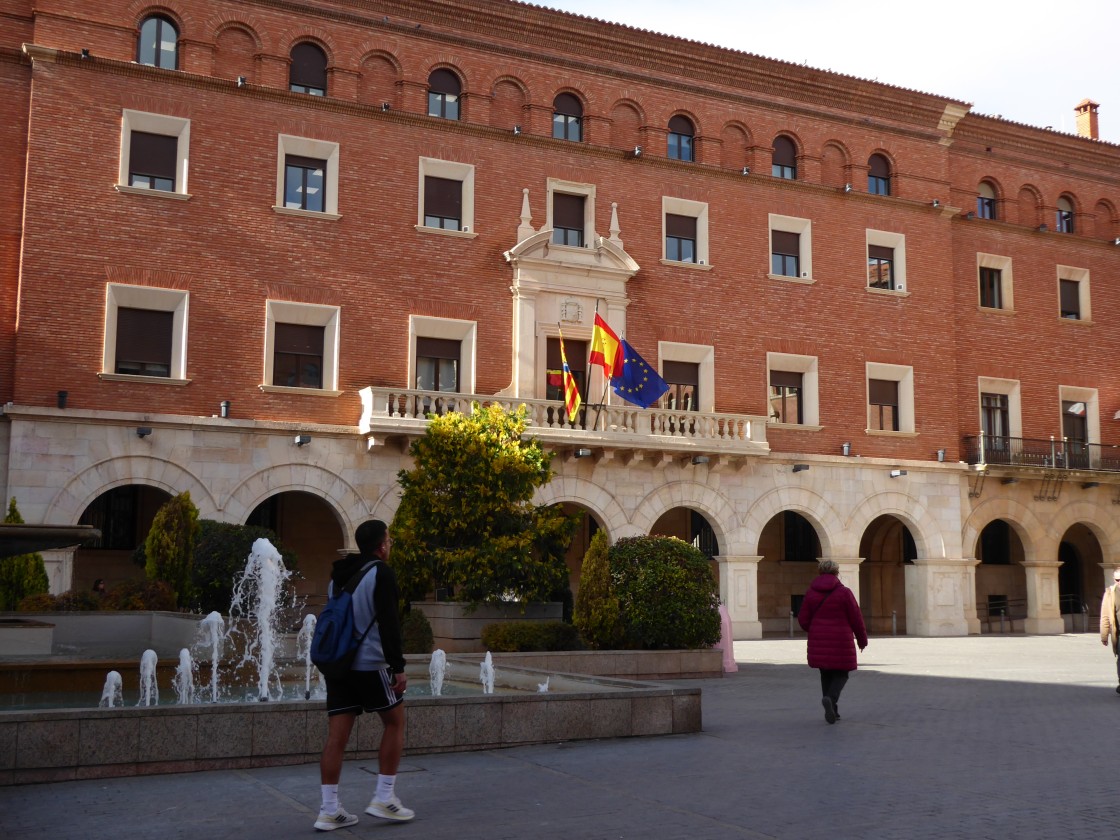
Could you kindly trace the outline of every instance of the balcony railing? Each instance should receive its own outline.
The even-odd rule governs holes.
[[[977,436],[966,436],[963,440],[966,460],[971,464],[982,465],[1094,471],[1120,471],[1120,445],[1110,444],[1094,444],[1053,437],[1048,440],[988,435],[982,432]]]
[[[699,412],[615,405],[583,405],[574,421],[569,420],[563,403],[558,401],[374,387],[368,387],[360,390],[363,406],[360,429],[367,434],[423,434],[430,414],[440,415],[453,411],[469,414],[475,401],[484,407],[496,404],[510,411],[524,404],[528,410],[530,427],[539,438],[554,442],[562,440],[583,444],[601,443],[626,448],[696,448],[740,454],[767,452],[765,416]]]

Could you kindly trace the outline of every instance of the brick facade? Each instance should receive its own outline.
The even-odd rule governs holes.
[[[1120,532],[1112,521],[1120,471],[974,464],[963,438],[979,432],[979,377],[1017,382],[1016,439],[1062,438],[1062,393],[1087,403],[1089,444],[1110,444],[1120,397],[1117,381],[1120,250],[1120,151],[1113,145],[971,114],[965,103],[501,0],[296,3],[175,0],[162,4],[8,0],[0,26],[1,165],[18,188],[1,197],[0,389],[10,402],[5,483],[28,520],[74,525],[100,493],[130,482],[172,493],[189,487],[204,516],[238,522],[278,492],[318,495],[339,527],[317,544],[297,527],[311,594],[362,518],[392,515],[405,442],[424,426],[388,411],[385,390],[415,388],[415,336],[468,330],[471,380],[460,392],[512,399],[544,400],[544,342],[560,319],[572,340],[587,341],[596,305],[651,364],[699,360],[712,385],[700,408],[751,430],[735,439],[676,421],[652,436],[628,420],[585,431],[541,418],[542,438],[557,454],[558,478],[542,497],[586,510],[613,538],[648,531],[683,507],[699,511],[718,540],[721,585],[742,637],[778,629],[812,571],[786,555],[776,516],[796,512],[813,526],[823,554],[841,560],[868,613],[902,615],[908,633],[978,632],[977,598],[1022,596],[1026,628],[1050,632],[1061,627],[1059,594],[1099,600],[1106,570],[1120,557]],[[160,379],[105,370],[107,307],[113,288],[127,301],[183,301],[182,372]],[[287,388],[267,382],[269,325],[305,311],[337,312],[337,381],[320,389]],[[123,121],[157,118],[155,134],[190,129],[179,194],[122,187]],[[278,163],[286,137],[337,152],[331,213],[278,211]],[[433,231],[420,217],[422,161],[447,162],[474,179],[471,231]],[[768,353],[815,360],[817,423],[768,423]],[[664,260],[665,199],[706,209],[704,265]],[[585,191],[594,215],[581,253],[548,245],[549,189]],[[868,432],[868,379],[908,370],[913,399],[899,432]],[[139,23],[157,12],[178,27],[177,71],[136,63]],[[326,54],[326,97],[288,92],[289,51],[307,41]],[[978,306],[978,252],[1013,264],[1013,309]],[[802,223],[804,277],[771,275],[770,227]],[[995,518],[1009,522],[1019,542],[1010,571],[979,564],[978,534]],[[459,121],[428,117],[428,73],[448,68],[462,81]],[[582,143],[551,139],[553,97],[571,92],[583,103]],[[1059,318],[1059,265],[1088,287],[1091,318]],[[868,289],[868,247],[893,247],[901,290]],[[667,158],[668,121],[680,115],[695,125],[695,162]],[[797,179],[770,176],[771,148],[781,134],[797,147]],[[81,580],[91,552],[57,555],[56,589]],[[877,153],[891,164],[890,196],[868,194],[868,160]],[[972,218],[982,180],[996,189],[997,219]],[[1060,543],[1076,546],[1081,570],[1058,582]],[[1054,230],[1061,200],[1073,206],[1073,234]],[[908,528],[915,550],[898,549],[897,523]],[[299,431],[313,435],[311,447],[291,445]],[[148,439],[131,434],[139,423],[156,428]],[[571,451],[587,445],[595,458],[575,460]],[[229,399],[231,418],[212,418]]]

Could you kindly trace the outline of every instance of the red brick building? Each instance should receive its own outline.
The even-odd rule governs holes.
[[[540,440],[556,452],[557,477],[540,498],[584,513],[585,531],[571,555],[574,587],[587,534],[675,533],[710,553],[740,638],[784,630],[819,556],[839,560],[875,630],[932,635],[998,630],[1059,631],[1095,604],[1120,553],[1120,479],[1119,335],[1110,322],[1120,306],[1120,149],[1096,139],[1096,103],[1080,104],[1078,137],[972,114],[966,103],[503,0],[364,2],[174,0],[164,3],[5,0],[0,11],[3,156],[0,340],[4,482],[28,521],[101,526],[102,546],[49,555],[55,591],[138,573],[127,558],[166,495],[189,489],[204,518],[271,525],[300,557],[307,594],[322,593],[328,564],[364,518],[392,518],[408,440],[424,431],[426,411],[469,406],[469,398],[529,405]],[[669,382],[659,404],[643,411],[605,390],[600,368],[585,368],[596,310]],[[555,385],[560,329],[590,406],[569,423]]]

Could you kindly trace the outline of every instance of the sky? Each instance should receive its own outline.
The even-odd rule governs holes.
[[[972,111],[1038,127],[1076,133],[1074,107],[1086,97],[1099,103],[1099,137],[1109,143],[1120,144],[1120,0],[942,0],[933,3],[916,0],[605,0],[529,0],[538,5],[871,80],[972,103]]]

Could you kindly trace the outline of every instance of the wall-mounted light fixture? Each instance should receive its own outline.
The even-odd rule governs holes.
[[[1100,486],[1100,483],[1095,481],[1088,481],[1081,484],[1082,488],[1087,489],[1095,488]]]
[[[700,465],[709,463],[710,459],[708,455],[697,455],[692,457],[691,462],[694,465]]]
[[[137,427],[135,431],[138,437],[142,439],[147,437],[151,435],[153,431],[151,427]]]
[[[630,154],[631,158],[640,158],[642,154],[642,147],[639,145],[634,147]]]
[[[745,176],[750,174],[750,169],[748,166],[744,166],[741,170],[741,175]]]
[[[309,444],[313,438],[308,434],[297,434],[294,438],[293,442],[298,448]]]
[[[845,183],[843,188],[843,192],[846,193],[851,193],[852,191],[852,184],[850,183]]]
[[[976,216],[974,211],[968,211],[965,215],[966,219],[970,220],[974,220]]]
[[[381,112],[387,112],[391,110],[391,104],[388,102],[381,102]]]
[[[515,136],[520,136],[522,132],[522,129],[520,125],[514,125],[512,131]]]
[[[845,456],[850,456],[851,452],[851,443],[847,441],[842,443],[842,454]]]
[[[942,448],[937,450],[936,454],[938,462],[944,462],[946,455],[946,450]]]
[[[1048,229],[1048,225],[1045,223],[1041,223],[1040,225],[1039,223],[1037,230],[1040,232],[1046,232]]]
[[[811,467],[807,464],[794,464],[791,471],[795,473],[808,470]]]
[[[223,400],[220,404],[220,411],[219,416],[223,419],[228,419],[230,415],[231,401],[229,400]]]
[[[80,54],[82,59],[90,59],[90,51],[86,48],[82,48]]]
[[[56,403],[58,408],[62,409],[66,408],[68,396],[68,391],[64,390],[58,390],[56,396]],[[1117,415],[1120,415],[1119,411]]]
[[[890,477],[895,478],[907,475],[907,471],[902,469],[892,469],[890,472]]]
[[[580,447],[582,448],[577,448],[574,452],[574,458],[584,458],[592,456],[592,450],[589,448],[584,448]]]
[[[238,76],[236,82],[238,88],[243,88],[247,83],[246,77],[242,76]]]
[[[938,208],[940,207],[940,203],[939,199],[933,199],[932,202],[932,207],[934,208]]]
[[[1115,246],[1120,246],[1120,237],[1115,237],[1112,244]]]

